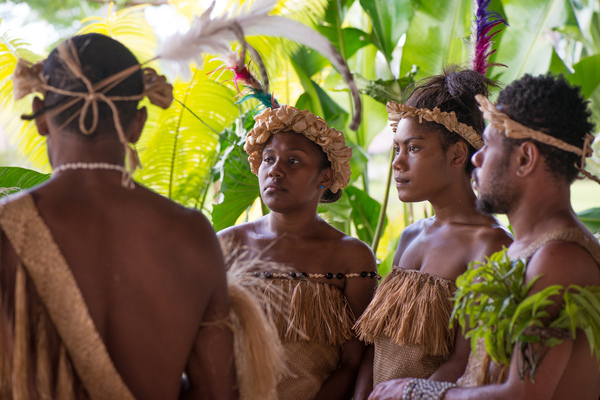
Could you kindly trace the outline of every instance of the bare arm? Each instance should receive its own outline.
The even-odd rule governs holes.
[[[470,342],[461,334],[460,329],[456,336],[454,352],[447,361],[438,368],[429,378],[430,380],[446,382],[456,382],[464,372],[468,361],[470,350]]]
[[[354,400],[366,400],[373,389],[373,378],[374,356],[374,345],[369,345],[364,353],[363,358],[359,370],[356,384],[355,389]]]
[[[204,260],[210,267],[205,283],[213,292],[205,311],[202,320],[186,369],[190,384],[190,389],[181,397],[185,399],[221,399],[226,400],[238,398],[236,370],[233,348],[233,334],[228,326],[229,304],[229,298],[227,292],[227,284],[222,257],[214,234],[209,240],[212,251]]]
[[[559,345],[549,349],[536,372],[535,381],[526,373],[523,379],[518,375],[521,362],[519,349],[515,348],[511,362],[508,379],[505,383],[472,388],[457,388],[449,390],[444,397],[445,400],[497,399],[510,400],[543,400],[571,398],[576,393],[578,398],[597,399],[598,374],[598,363],[591,358],[588,347],[577,355],[575,351],[575,344],[588,346],[585,338],[580,333],[576,340],[566,340]],[[530,281],[533,277],[543,274],[533,287],[531,293],[535,293],[551,285],[558,284],[564,286],[575,283],[584,286],[588,284],[599,284],[597,267],[583,250],[576,245],[554,242],[530,260],[527,270],[526,280]],[[401,379],[387,382],[379,386],[370,398],[372,400],[383,400],[401,398],[405,386],[409,379]],[[552,316],[558,312],[558,307],[548,310]],[[563,268],[568,264],[570,268]]]
[[[323,385],[315,400],[349,399],[352,395],[357,375],[366,347],[363,342],[355,338],[343,345],[340,366]],[[377,283],[375,278],[347,278],[344,294],[355,317],[359,317],[369,304],[373,296]],[[353,265],[352,271],[376,271],[376,265],[374,255],[366,245],[360,242],[360,245],[354,245],[349,258]]]
[[[464,372],[468,361],[470,350],[470,344],[468,340],[464,338],[461,330],[459,330],[456,335],[454,351],[450,358],[435,371],[429,378],[431,380],[445,382],[456,382]],[[486,229],[477,241],[479,245],[475,254],[470,257],[474,260],[484,261],[485,257],[490,255],[502,249],[503,246],[509,246],[512,241],[512,237],[501,227],[490,230]],[[459,274],[465,271],[461,270],[455,273]]]

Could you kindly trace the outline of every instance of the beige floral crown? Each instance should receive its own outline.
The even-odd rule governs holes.
[[[332,184],[329,188],[331,192],[335,193],[347,186],[351,177],[350,162],[353,150],[346,145],[343,133],[333,128],[329,128],[324,120],[307,110],[300,110],[290,105],[283,105],[277,109],[268,108],[255,118],[256,123],[253,129],[248,133],[244,149],[248,154],[252,172],[257,175],[262,159],[262,153],[268,139],[275,133],[291,131],[302,134],[322,148],[331,164],[334,173]]]
[[[399,121],[404,118],[416,116],[419,117],[419,124],[424,119],[430,122],[435,122],[443,126],[450,131],[458,134],[477,150],[483,146],[483,142],[480,135],[469,125],[459,122],[456,116],[455,112],[442,112],[437,106],[432,110],[425,108],[417,108],[390,101],[386,104],[386,109],[389,114],[389,120],[394,133],[396,132]]]
[[[594,136],[588,132],[584,137],[584,143],[582,148],[577,147],[540,131],[535,130],[523,125],[518,122],[513,120],[507,115],[498,110],[494,104],[486,97],[478,94],[476,98],[483,113],[485,118],[497,129],[504,132],[506,137],[514,139],[531,139],[575,154],[581,156],[580,165],[575,165],[578,170],[586,177],[600,184],[600,179],[587,171],[585,169],[586,158],[592,156],[593,152],[591,146],[594,140]]]
[[[173,100],[173,86],[167,82],[165,77],[157,74],[153,68],[142,68],[142,64],[136,64],[94,84],[83,73],[78,53],[73,41],[70,39],[58,45],[57,50],[62,61],[74,76],[80,79],[86,86],[88,92],[75,92],[48,85],[48,76],[43,75],[44,60],[33,65],[19,58],[12,76],[14,99],[18,100],[31,93],[39,93],[45,96],[48,91],[72,97],[59,106],[48,111],[49,116],[57,115],[83,99],[83,105],[70,119],[66,121],[61,129],[79,115],[79,127],[81,132],[86,135],[92,134],[96,129],[98,122],[98,101],[104,101],[111,109],[115,125],[119,138],[126,151],[128,162],[127,172],[123,177],[123,184],[130,188],[134,186],[131,175],[140,164],[137,154],[127,141],[120,121],[117,108],[113,102],[118,101],[140,100],[147,96],[150,102],[164,109],[168,108]],[[142,94],[130,96],[107,96],[106,92],[140,69],[142,70],[144,88]],[[90,108],[93,116],[91,127],[86,127],[85,121]],[[34,116],[21,116],[25,119],[32,119]]]

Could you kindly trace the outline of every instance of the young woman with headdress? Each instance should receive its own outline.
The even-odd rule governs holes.
[[[278,385],[277,399],[346,399],[351,397],[356,375],[366,346],[356,338],[352,328],[356,318],[361,315],[371,299],[377,282],[377,275],[374,255],[368,246],[336,229],[318,216],[317,211],[318,203],[331,203],[339,199],[350,178],[350,160],[353,150],[346,145],[343,133],[334,128],[330,128],[324,120],[310,112],[287,105],[280,106],[269,96],[264,102],[271,106],[257,116],[254,128],[248,133],[244,149],[248,154],[252,172],[258,175],[261,199],[271,212],[255,221],[228,228],[218,234],[224,244],[255,250],[260,258],[292,267],[293,272],[283,273],[262,268],[253,272],[270,283],[262,294],[276,303],[269,308],[269,313],[279,332],[285,351],[288,370]],[[238,77],[245,76],[248,85],[261,93],[260,85],[242,66],[236,70]]]
[[[393,162],[394,177],[399,199],[404,202],[430,201],[435,215],[418,221],[403,229],[393,262],[394,268],[382,282],[373,300],[356,325],[360,338],[375,345],[365,357],[357,385],[358,398],[366,398],[375,385],[388,380],[404,377],[417,377],[454,382],[460,377],[467,363],[470,344],[449,327],[456,277],[465,271],[471,261],[480,260],[512,242],[509,233],[493,216],[482,213],[476,209],[476,196],[471,185],[471,157],[482,145],[481,136],[485,126],[482,114],[475,99],[476,94],[488,95],[488,88],[496,85],[482,73],[471,69],[446,68],[442,75],[433,76],[419,82],[405,104],[389,102],[387,108],[394,133],[395,158]]]

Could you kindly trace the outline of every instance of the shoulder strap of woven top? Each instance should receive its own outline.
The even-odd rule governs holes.
[[[550,241],[561,240],[571,242],[578,244],[587,250],[600,267],[600,243],[591,234],[584,232],[582,229],[576,227],[564,228],[552,231],[542,236],[527,247],[523,252],[519,254],[519,258],[530,259],[537,250]]]
[[[46,225],[39,215],[32,197],[25,193],[0,207],[0,225],[7,236],[36,288],[37,292],[45,306],[67,350],[80,379],[92,400],[134,400],[133,396],[118,373],[101,338],[98,333],[90,316],[85,302],[72,273]]]

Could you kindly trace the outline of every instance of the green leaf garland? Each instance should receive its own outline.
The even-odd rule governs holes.
[[[455,304],[451,319],[451,326],[456,319],[470,340],[472,351],[475,352],[478,341],[483,340],[486,351],[495,363],[509,365],[515,348],[519,349],[522,360],[520,374],[522,380],[527,372],[532,380],[548,349],[561,343],[567,338],[575,338],[577,329],[581,329],[587,337],[591,350],[600,361],[600,287],[594,286],[581,287],[576,285],[569,285],[566,290],[560,285],[552,285],[532,295],[528,295],[533,284],[541,275],[525,284],[525,276],[527,261],[523,259],[511,260],[504,249],[490,256],[485,262],[472,262],[466,272],[457,278],[456,283],[458,288],[454,296]],[[555,305],[559,301],[561,295],[563,301],[559,314],[551,321],[548,307]]]

